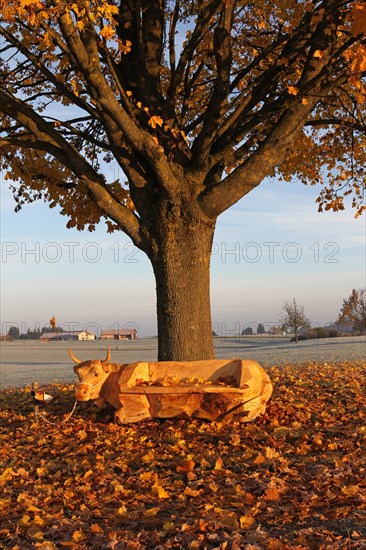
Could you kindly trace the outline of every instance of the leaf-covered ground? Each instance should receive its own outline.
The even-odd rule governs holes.
[[[111,422],[112,412],[108,408],[96,414],[94,404],[79,403],[73,416],[68,422],[60,423],[73,406],[72,387],[57,385],[48,388],[57,398],[46,407],[48,419],[57,425],[42,422],[37,426],[33,421],[31,390],[9,390],[2,392],[0,425],[1,435],[1,457],[0,486],[1,501],[0,548],[19,550],[38,548],[46,550],[67,548],[84,549],[256,549],[366,549],[366,469],[365,362],[337,364],[312,364],[271,368],[270,374],[275,390],[265,415],[252,423],[223,425],[187,420],[152,421],[128,426],[116,426]]]

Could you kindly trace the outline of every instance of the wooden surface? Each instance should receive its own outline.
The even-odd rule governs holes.
[[[187,385],[167,386],[152,385],[150,386],[137,386],[122,388],[120,390],[120,394],[144,394],[142,395],[151,394],[185,394],[220,393],[229,393],[242,395],[245,390],[240,388],[236,388],[223,385],[219,386],[202,385],[198,386]]]
[[[254,361],[236,359],[222,360],[216,360],[185,362],[141,362],[124,365],[119,374],[119,399],[122,406],[115,414],[121,423],[128,423],[150,418],[200,418],[210,420],[228,422],[234,418],[243,422],[251,421],[265,411],[265,406],[272,392],[272,385],[268,376],[262,367]]]

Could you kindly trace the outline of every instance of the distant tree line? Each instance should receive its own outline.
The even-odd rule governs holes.
[[[7,335],[10,340],[35,340],[40,339],[41,334],[51,332],[63,332],[62,327],[58,326],[54,329],[49,326],[44,326],[41,328],[37,327],[34,331],[27,327],[27,331],[24,333],[20,333],[19,327],[15,326],[11,326],[8,331]]]
[[[266,333],[266,331],[263,323],[259,323],[256,329],[256,334],[260,335]],[[253,328],[254,327],[250,326],[243,329],[241,334],[244,335],[252,335],[255,333]]]
[[[316,338],[324,338],[335,337],[343,333],[364,334],[366,330],[366,288],[353,289],[349,297],[344,300],[337,321],[330,326],[322,327],[311,327],[311,323],[305,314],[304,306],[298,303],[294,297],[291,301],[286,301],[283,306],[281,311],[279,325],[273,326],[266,330],[263,323],[259,323],[256,330],[257,335],[268,333],[273,335],[284,333],[290,333],[294,334],[294,341]],[[248,326],[242,329],[241,334],[247,336],[256,334],[253,326]]]

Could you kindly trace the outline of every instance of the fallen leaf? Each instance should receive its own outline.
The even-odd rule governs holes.
[[[170,495],[162,486],[158,485],[154,485],[152,488],[152,494],[160,499],[165,499],[170,498]]]
[[[255,522],[255,518],[253,516],[249,515],[244,515],[239,518],[240,528],[243,529],[247,529],[252,526]]]
[[[176,469],[177,472],[191,472],[194,470],[195,466],[195,462],[192,460],[186,460],[182,465],[178,465]]]
[[[83,532],[79,530],[75,530],[72,536],[73,540],[76,542],[82,542],[80,541],[84,540],[85,536]]]
[[[191,497],[198,497],[200,495],[200,491],[198,490],[191,489],[190,487],[186,487],[184,491],[184,495]]]
[[[266,490],[263,498],[266,500],[278,500],[280,497],[280,491],[277,487],[273,486],[269,486]]]

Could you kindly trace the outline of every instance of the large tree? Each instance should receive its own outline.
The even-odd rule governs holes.
[[[239,0],[0,0],[1,15],[0,110],[1,115],[0,154],[19,209],[24,204],[40,198],[61,207],[61,213],[69,218],[67,226],[92,229],[104,217],[110,231],[123,230],[150,259],[156,279],[159,346],[159,359],[196,359],[213,357],[209,293],[209,270],[211,247],[217,217],[261,183],[266,176],[273,174],[311,184],[324,183],[319,198],[319,209],[343,209],[343,196],[349,194],[356,209],[360,214],[366,150],[365,130],[366,12],[364,2],[352,0],[249,1]],[[113,163],[117,175],[108,181],[106,163]]]
[[[348,299],[344,299],[339,315],[338,319],[338,323],[347,322],[353,324],[353,331],[359,331],[364,333],[366,329],[366,288],[362,288],[358,289],[353,289]]]

